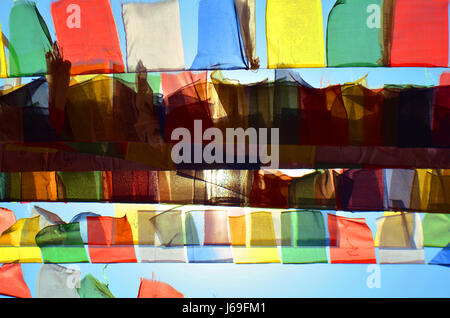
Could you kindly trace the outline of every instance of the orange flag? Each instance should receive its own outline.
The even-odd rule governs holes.
[[[178,291],[168,284],[159,281],[149,280],[141,277],[141,282],[138,295],[138,298],[184,298],[184,295]]]
[[[0,267],[0,294],[8,296],[16,297],[21,298],[32,298],[30,291],[23,277],[22,269],[20,264],[5,264]]]
[[[13,225],[16,221],[16,219],[13,211],[10,210],[5,208],[0,208],[0,237],[2,233]]]

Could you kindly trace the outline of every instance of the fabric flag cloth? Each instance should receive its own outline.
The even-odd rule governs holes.
[[[0,268],[0,294],[3,295],[20,298],[32,298],[31,293],[24,279],[21,266],[20,264],[3,264]]]
[[[448,12],[449,0],[437,0],[433,1],[423,0],[397,0],[396,2],[393,29],[393,34],[390,63],[391,67],[447,67],[449,56],[449,33]]]
[[[8,72],[7,68],[7,64],[5,50],[5,45],[3,41],[3,35],[1,27],[1,23],[0,25],[0,78],[5,78],[8,76],[7,73]]]
[[[375,247],[371,230],[367,225],[364,218],[350,218],[329,214],[328,215],[328,227],[330,238],[330,263],[358,263],[362,264],[371,263],[376,263],[376,258]]]
[[[12,226],[16,221],[15,215],[14,212],[8,209],[4,208],[0,208],[0,236],[1,236],[3,232]]]
[[[186,256],[184,243],[183,222],[181,211],[172,210],[166,211],[138,211],[138,218],[139,240],[139,254],[141,262],[169,262],[182,263],[186,262]]]
[[[88,241],[90,258],[92,263],[133,263],[137,262],[135,252],[132,230],[126,216],[120,218],[108,217],[104,216],[100,217],[95,217],[87,216],[88,237]]]
[[[80,232],[80,223],[70,223],[68,224],[49,226],[41,230],[36,236],[36,243],[41,248],[43,260],[46,263],[80,263],[89,262],[89,261]]]
[[[123,4],[123,19],[125,28],[127,47],[127,66],[128,72],[136,72],[139,63],[142,62],[143,66],[149,71],[157,71],[180,70],[185,68],[183,44],[182,39],[179,4],[179,0],[167,0],[154,3],[129,3]]]
[[[186,213],[185,222],[185,243],[187,247],[187,254],[189,263],[208,263],[213,262],[228,263],[233,262],[233,260],[229,237],[228,224],[228,215],[227,211],[206,210],[207,211],[190,211]]]
[[[421,219],[419,213],[391,213],[376,220],[377,225],[376,244],[379,248],[379,263],[395,264],[400,263],[422,264],[425,262],[423,234]]]
[[[450,244],[444,248],[431,260],[429,264],[440,265],[444,265],[449,266],[450,264]]]
[[[100,201],[102,198],[102,173],[98,171],[96,172],[57,172],[58,182],[58,199],[64,201],[64,200],[73,201]]]
[[[119,40],[117,29],[109,0],[92,1],[84,0],[60,0],[51,4],[51,12],[53,19],[58,42],[63,52],[64,58],[72,63],[71,74],[84,74],[121,73],[125,71]]]
[[[34,206],[31,213],[30,217],[35,217],[39,216],[39,230],[41,230],[49,226],[66,224],[58,215],[52,212],[46,210],[38,206]]]
[[[23,172],[21,180],[22,180],[22,184],[21,195],[22,201],[57,201],[57,188],[56,181],[55,172]]]
[[[96,279],[93,275],[89,273],[82,279],[80,283],[80,287],[78,291],[80,298],[116,298],[109,289],[107,285],[103,283]]]
[[[79,286],[81,273],[79,270],[54,264],[43,264],[39,271],[36,282],[36,298],[80,298],[77,289]]]
[[[138,298],[184,298],[184,295],[168,284],[163,282],[141,278],[141,281],[139,289]]]
[[[35,2],[20,0],[15,2],[11,10],[9,18],[9,77],[16,77],[32,76],[41,75],[45,75],[47,71],[46,58],[46,53],[51,50],[52,41],[49,31],[45,22],[38,10]],[[27,20],[27,24],[22,22]]]
[[[325,67],[325,50],[321,0],[299,0],[295,1],[287,0],[268,0],[266,10],[266,24],[268,59],[268,68],[289,68],[312,67]]]
[[[229,216],[230,235],[232,246],[232,251],[234,263],[238,264],[265,263],[279,263],[280,260],[278,252],[274,225],[271,212],[254,212],[249,214],[245,214],[240,216]]]
[[[422,223],[424,239],[424,246],[439,247],[445,247],[450,244],[450,214],[426,213]]]
[[[450,134],[450,125],[447,123],[450,122],[450,86],[445,86],[443,87],[437,87],[435,91],[435,98],[433,108],[432,129],[432,145],[435,147],[450,147],[450,141],[448,137]]]
[[[411,202],[413,186],[414,177],[416,172],[412,169],[385,169],[385,177],[386,190],[387,198],[384,199],[387,200],[387,207],[394,210],[405,210],[411,208]]]
[[[326,248],[327,245],[324,220],[321,212],[311,211],[296,211],[292,212],[281,212],[281,230],[282,236],[281,247],[282,263],[328,263]]]
[[[382,42],[378,40],[383,37],[382,16],[381,8],[383,0],[338,0],[329,14],[327,28],[327,67],[360,67],[383,66],[383,51]]]
[[[39,216],[37,217],[20,219],[0,236],[0,263],[37,263],[42,262],[41,250],[39,248],[36,244],[35,237],[39,231]]]
[[[239,24],[239,18],[234,0],[200,0],[199,6],[198,27],[198,51],[191,67],[192,70],[198,70],[221,69],[225,70],[236,69],[249,68],[249,64],[245,54],[244,47]]]
[[[245,55],[250,65],[250,69],[258,69],[260,65],[259,57],[256,56],[256,0],[235,0],[235,3],[238,15],[241,34],[244,46]]]

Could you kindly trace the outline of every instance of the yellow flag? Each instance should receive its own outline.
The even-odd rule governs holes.
[[[0,78],[6,78],[7,76],[7,69],[6,58],[3,40],[3,37],[1,29],[1,24],[0,26]]]
[[[322,10],[321,0],[267,0],[266,13],[266,29],[268,57],[268,68],[288,68],[311,67],[325,67],[325,49]]]
[[[0,238],[0,263],[10,263],[14,262],[25,263],[38,263],[42,262],[41,250],[37,245],[35,241],[35,237],[40,230],[39,223],[39,216],[32,218],[19,219],[14,225],[4,232]]]

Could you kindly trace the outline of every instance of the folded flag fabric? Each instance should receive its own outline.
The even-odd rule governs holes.
[[[291,212],[281,212],[281,231],[282,235],[281,242],[281,247],[282,263],[327,263],[328,261],[326,250],[327,245],[324,220],[321,212],[317,211],[295,211]]]
[[[382,11],[383,0],[338,0],[329,14],[327,28],[327,67],[360,67],[383,66],[384,61],[383,56],[385,43],[379,39],[383,39],[385,17]]]
[[[138,298],[184,298],[184,295],[168,284],[163,282],[141,278],[141,281],[139,289]]]
[[[117,29],[109,0],[92,1],[80,0],[73,1],[71,0],[59,0],[51,4],[51,12],[56,32],[57,39],[66,60],[70,61],[72,65],[71,74],[84,74],[121,73],[125,71],[121,49]]]
[[[59,298],[80,298],[77,289],[79,287],[81,272],[75,269],[54,264],[43,264],[39,271],[36,282],[36,298],[53,298],[56,296]]]
[[[322,4],[320,0],[300,0],[296,1],[284,0],[268,0],[266,10],[266,27],[268,64],[268,68],[288,68],[311,67],[325,67],[325,50],[323,24],[322,9]]]
[[[160,211],[147,211],[143,210],[138,212],[139,249],[139,254],[141,262],[186,262],[186,256],[184,243],[183,222],[181,211],[174,210]]]
[[[9,228],[16,222],[16,218],[14,212],[8,209],[4,208],[0,208],[0,236],[1,236],[3,232]]]
[[[239,24],[244,47],[245,55],[250,65],[250,69],[258,69],[260,65],[259,58],[258,56],[257,58],[256,47],[256,0],[235,0],[236,9],[238,14],[239,20]]]
[[[330,238],[330,263],[376,263],[376,257],[374,241],[371,230],[367,225],[364,218],[350,218],[329,214],[328,215],[328,227]]]
[[[241,35],[241,30],[239,24],[239,17],[234,0],[200,0],[199,6],[198,31],[198,51],[191,67],[192,70],[225,69],[226,70],[232,69],[249,68],[249,63],[245,54],[244,44]]]
[[[443,0],[432,1],[422,0],[396,0],[395,4],[392,45],[391,53],[390,66],[397,67],[409,66],[412,67],[447,67],[449,55],[449,33],[448,12],[449,0]]]
[[[81,281],[78,291],[80,298],[116,298],[109,289],[107,285],[101,282],[95,278],[92,274],[88,273]]]
[[[51,48],[53,42],[46,24],[39,12],[34,1],[28,1],[20,0],[15,2],[11,10],[9,18],[9,77],[17,77],[43,75],[47,74],[46,54]],[[26,25],[22,21],[27,21]]]
[[[123,4],[123,17],[126,35],[127,49],[127,68],[128,72],[137,72],[139,63],[148,71],[176,70],[181,70],[185,68],[184,54],[182,36],[180,23],[180,12],[178,0],[168,0],[152,3],[129,3]]]
[[[424,217],[422,222],[424,239],[424,246],[441,247],[447,247],[450,243],[450,214],[439,214],[426,214]]]
[[[56,225],[61,225],[66,224],[58,215],[54,213],[44,209],[38,206],[34,206],[31,213],[30,217],[35,217],[39,216],[39,230],[41,230],[49,226]]]
[[[376,243],[379,248],[379,263],[401,263],[422,264],[425,262],[423,234],[421,219],[419,213],[403,213],[392,213],[377,219],[377,226]]]
[[[71,223],[59,225],[49,226],[41,230],[36,236],[36,243],[41,249],[44,263],[80,263],[89,262],[89,261],[80,232],[80,223]]]
[[[24,279],[21,266],[20,264],[3,264],[0,268],[0,294],[3,295],[20,298],[32,298],[31,293]]]

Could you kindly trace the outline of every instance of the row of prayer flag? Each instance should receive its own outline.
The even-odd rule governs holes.
[[[158,262],[225,263],[338,263],[425,263],[424,247],[446,248],[450,243],[450,219],[448,214],[425,214],[423,221],[418,213],[386,212],[376,219],[377,230],[374,234],[366,223],[365,218],[349,217],[309,210],[273,211],[269,212],[253,209],[249,210],[234,208],[217,210],[209,207],[161,210],[159,205],[147,205],[145,211],[127,204],[123,217],[80,215],[75,222],[49,225],[40,229],[38,219],[46,217],[38,212],[36,217],[20,219],[0,235],[0,263],[114,263]],[[44,210],[35,206],[34,211]],[[374,249],[378,247],[378,258]]]
[[[328,17],[326,38],[324,34],[324,20],[321,0],[267,0],[266,15],[266,25],[268,68],[389,66],[410,67],[448,67],[449,44],[448,0],[337,0]],[[51,12],[56,33],[56,39],[62,48],[66,59],[72,63],[72,74],[122,73],[126,71],[117,28],[110,2],[106,0],[91,2],[79,0],[59,0],[51,4]],[[198,0],[198,43],[197,52],[192,65],[186,68],[193,70],[218,69],[252,69],[260,67],[256,53],[256,0]],[[156,2],[123,3],[122,10],[126,42],[126,69],[130,72],[137,72],[139,65],[149,71],[180,70],[186,69],[180,15],[180,5],[178,0],[168,0]],[[0,52],[6,46],[9,51],[9,77],[44,75],[47,71],[45,56],[52,46],[52,40],[45,22],[37,9],[35,1],[15,1],[9,16],[9,41],[1,45]],[[5,77],[6,67],[5,55],[0,53],[0,74]]]
[[[299,177],[293,177],[283,173],[264,170],[221,170],[137,171],[46,172],[1,173],[0,184],[1,201],[12,201],[113,202],[228,205],[273,208],[323,209],[353,211],[415,211],[445,213],[450,211],[449,183],[450,179],[449,170],[441,169],[330,169],[316,170]]]
[[[4,142],[82,142],[86,143],[103,142],[148,142],[153,146],[173,144],[172,133],[175,128],[187,128],[193,137],[195,121],[202,120],[202,134],[208,128],[219,128],[225,137],[227,128],[279,129],[279,145],[421,148],[450,148],[450,115],[450,86],[425,87],[387,86],[382,89],[369,89],[359,84],[348,84],[332,86],[320,89],[286,79],[277,71],[278,79],[273,82],[242,85],[225,79],[218,79],[215,73],[209,81],[206,73],[183,72],[178,74],[144,75],[144,82],[132,74],[110,77],[102,75],[80,82],[74,79],[68,88],[62,108],[61,121],[58,125],[53,124],[49,96],[59,93],[42,77],[29,84],[0,92],[1,119],[6,123],[0,128],[0,140]]]

